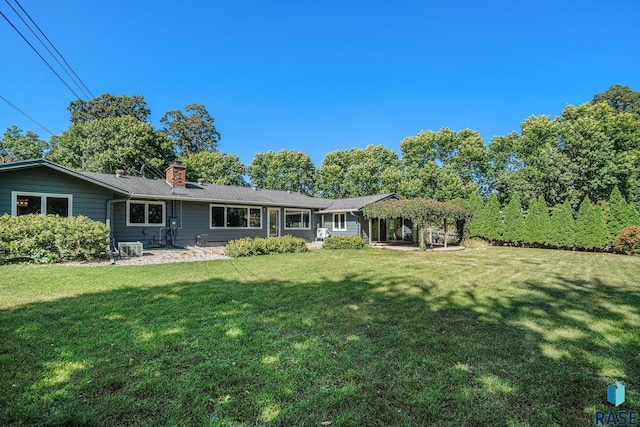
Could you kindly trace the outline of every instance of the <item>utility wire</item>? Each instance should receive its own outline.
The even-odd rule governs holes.
[[[52,132],[37,121],[20,109],[5,98],[4,97],[0,95],[0,99],[4,100],[7,103],[21,113],[39,126],[53,136],[55,136],[53,132]]]
[[[23,39],[32,49],[40,58],[51,70],[66,87],[74,94],[77,99],[82,99],[64,80],[44,58],[17,28],[13,24],[6,16],[1,10],[0,14]]]
[[[74,78],[60,61],[38,35],[32,28],[18,12],[10,3],[8,0],[5,0],[5,2],[14,12],[42,45],[57,63],[64,71],[71,80],[83,93],[86,97],[90,99],[90,96],[83,88]],[[22,9],[25,14],[27,13]],[[23,7],[18,4],[21,8]],[[32,19],[33,24],[35,24]]]
[[[67,66],[68,68],[82,85],[86,90],[92,98],[96,98],[86,85],[80,78],[69,64],[65,58],[55,46],[41,29],[21,5],[18,0],[14,0],[15,2],[29,19],[34,25],[42,35],[53,48]]]

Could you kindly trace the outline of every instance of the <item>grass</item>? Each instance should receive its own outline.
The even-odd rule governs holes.
[[[129,267],[0,266],[0,425],[317,425],[330,420],[335,425],[593,425],[595,410],[637,410],[640,406],[640,259],[615,255],[504,248],[453,253],[407,253],[379,250],[351,251],[322,251],[211,262]],[[617,380],[627,386],[626,402],[617,409],[606,402],[606,387]]]

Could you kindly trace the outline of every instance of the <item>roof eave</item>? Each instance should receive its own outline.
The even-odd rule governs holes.
[[[0,165],[0,170],[8,170],[6,171],[21,169],[34,168],[32,167],[44,166],[75,177],[121,194],[127,196],[131,194],[130,192],[124,189],[113,186],[80,173],[44,159],[35,159],[33,160],[29,160],[13,163],[15,164]]]

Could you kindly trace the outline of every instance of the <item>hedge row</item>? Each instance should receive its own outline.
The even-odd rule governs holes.
[[[363,239],[359,236],[335,236],[326,238],[323,244],[323,249],[362,249],[366,247]]]
[[[94,259],[106,254],[109,231],[105,225],[82,216],[68,218],[55,215],[26,215],[14,217],[5,214],[0,217],[0,264],[15,262],[29,262],[44,263]]]
[[[232,258],[279,253],[293,253],[306,252],[307,250],[305,239],[297,238],[287,235],[287,236],[268,238],[245,238],[230,241],[225,248],[225,255],[232,257]]]
[[[502,210],[495,194],[491,195],[485,204],[478,196],[468,203],[474,213],[469,228],[469,237],[479,237],[494,243],[533,247],[546,247],[566,249],[595,250],[610,250],[614,245],[614,240],[625,226],[640,225],[640,216],[634,205],[628,204],[616,186],[612,192],[609,202],[592,203],[588,197],[583,200],[578,209],[577,215],[574,219],[572,206],[567,202],[552,209],[552,215],[543,198],[531,199],[525,215],[522,209],[519,196],[516,192],[506,207]]]

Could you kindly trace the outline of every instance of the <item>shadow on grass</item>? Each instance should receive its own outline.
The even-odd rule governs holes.
[[[352,275],[337,280],[319,279],[311,283],[264,280],[241,283],[219,280],[180,283],[154,288],[129,288],[34,304],[0,312],[0,419],[2,425],[229,425],[244,424],[317,425],[328,419],[335,425],[455,424],[460,425],[568,425],[593,423],[593,411],[614,409],[606,403],[606,386],[615,379],[627,384],[627,403],[618,409],[639,407],[640,297],[638,290],[623,284],[607,284],[597,279],[587,282],[558,276],[546,283],[524,282],[513,288],[489,292],[481,287],[454,287],[405,277]]]

